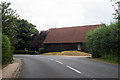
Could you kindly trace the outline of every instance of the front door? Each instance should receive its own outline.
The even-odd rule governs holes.
[[[77,50],[81,50],[81,44],[79,43],[77,47]]]

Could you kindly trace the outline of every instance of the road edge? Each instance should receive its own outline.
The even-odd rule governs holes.
[[[20,59],[14,58],[15,61],[17,59],[19,64],[17,68],[14,72],[12,76],[12,78],[18,78],[19,76],[22,64],[22,60]]]

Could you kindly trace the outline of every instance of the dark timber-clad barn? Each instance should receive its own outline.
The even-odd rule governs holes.
[[[56,28],[50,29],[44,41],[44,45],[45,49],[46,52],[57,51],[73,50],[84,50],[83,43],[84,45],[86,41],[85,38],[86,40],[86,35],[89,31],[98,27],[102,25],[88,25],[86,26],[82,26],[70,27],[60,28]]]

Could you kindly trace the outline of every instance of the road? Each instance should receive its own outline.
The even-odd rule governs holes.
[[[104,62],[100,61],[93,60],[86,58],[80,57],[76,57],[60,56],[56,56],[40,55],[14,55],[15,58],[18,58],[22,59],[22,63],[23,63],[22,69],[20,74],[20,78],[118,78],[118,65]]]

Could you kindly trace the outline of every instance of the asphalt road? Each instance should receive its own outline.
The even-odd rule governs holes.
[[[14,57],[22,59],[23,64],[22,69],[20,74],[20,78],[118,78],[118,65],[104,62],[93,60],[81,57],[74,57],[60,56],[56,56],[40,55],[14,55]]]

